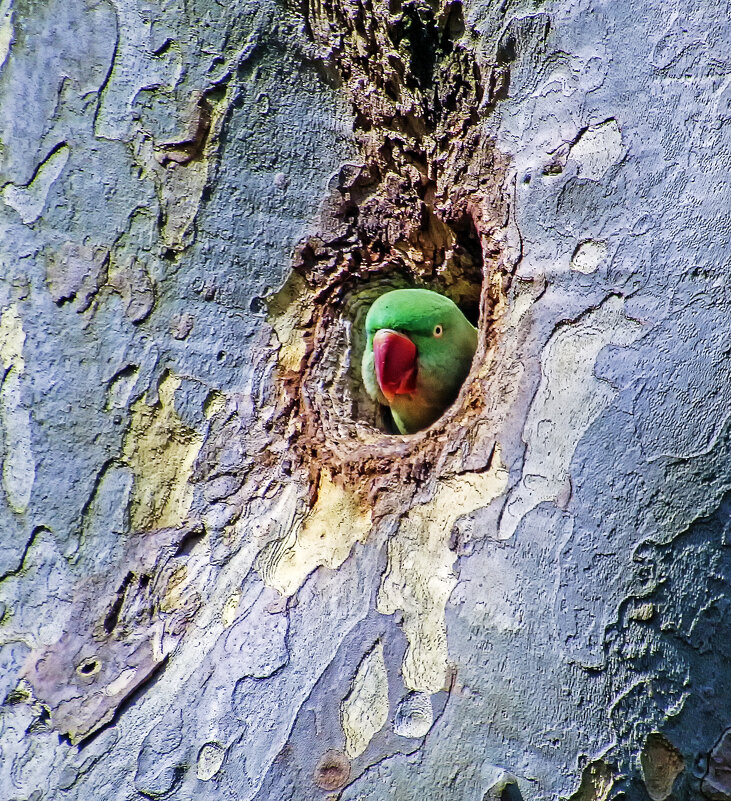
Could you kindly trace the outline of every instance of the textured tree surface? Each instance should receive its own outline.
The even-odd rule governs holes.
[[[728,3],[473,0],[239,0],[0,0],[0,740],[0,799],[183,799],[395,801],[731,799],[731,326],[729,316],[731,69]],[[428,286],[451,296],[479,326],[480,340],[471,375],[454,405],[429,431],[396,437],[361,386],[362,323],[370,302],[387,287]]]

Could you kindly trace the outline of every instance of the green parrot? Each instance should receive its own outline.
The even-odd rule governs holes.
[[[365,388],[372,399],[390,408],[394,422],[401,434],[413,433],[431,425],[455,399],[469,371],[477,345],[477,331],[452,300],[442,295],[426,289],[398,289],[383,294],[372,305],[365,319],[367,342],[362,362],[362,374]]]

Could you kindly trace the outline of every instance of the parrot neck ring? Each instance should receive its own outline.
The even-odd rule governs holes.
[[[407,395],[413,393],[416,388],[417,366],[417,349],[413,342],[406,336],[390,329],[380,329],[375,335],[373,341],[373,349],[376,375],[379,386],[383,394],[390,402],[396,395]]]

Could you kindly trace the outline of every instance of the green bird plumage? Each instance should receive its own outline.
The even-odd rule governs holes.
[[[396,426],[401,433],[413,433],[431,425],[455,399],[469,371],[477,344],[477,330],[449,298],[426,289],[400,289],[385,293],[374,302],[366,317],[367,342],[362,361],[362,376],[367,393],[377,402],[389,406]]]

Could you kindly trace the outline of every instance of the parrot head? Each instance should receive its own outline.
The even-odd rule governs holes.
[[[367,341],[362,363],[362,375],[366,390],[372,399],[389,407],[395,424],[401,433],[413,433],[432,424],[455,399],[469,371],[477,344],[477,331],[452,300],[442,295],[425,289],[400,289],[385,293],[374,302],[366,316],[366,331]]]

